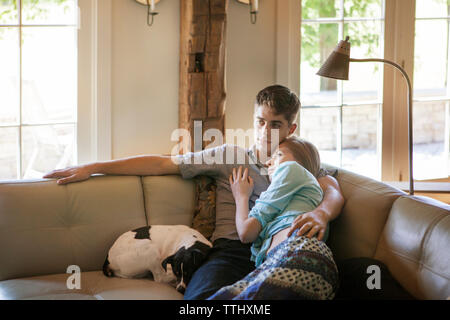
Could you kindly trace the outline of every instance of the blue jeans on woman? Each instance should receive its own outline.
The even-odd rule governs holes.
[[[199,269],[193,275],[186,289],[184,296],[184,300],[202,300],[209,297],[223,287],[232,284],[241,279],[254,270],[255,266],[254,262],[250,260],[251,254],[251,244],[243,244],[238,240],[218,239],[213,243],[213,247],[207,259]]]

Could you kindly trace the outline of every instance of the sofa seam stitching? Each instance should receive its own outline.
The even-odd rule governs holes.
[[[43,226],[24,228],[7,228],[9,232],[11,230],[14,231],[24,231],[36,229],[64,229],[82,227],[100,225],[104,225],[104,221],[96,223],[80,224],[74,225],[54,226]],[[120,221],[126,221],[136,219],[140,219],[139,217],[136,217],[132,218],[120,219]],[[3,231],[1,227],[0,231]]]
[[[145,194],[145,188],[143,178],[143,176],[140,176],[141,187],[143,199],[143,203],[145,219],[146,226],[150,225],[149,224],[147,213],[146,199]]]
[[[444,214],[440,214],[433,220],[432,221],[428,228],[426,229],[425,234],[421,243],[420,252],[419,262],[420,262],[419,268],[419,272],[425,266],[427,266],[423,262],[424,252],[424,248],[425,244],[428,244],[428,241],[434,228],[445,216]]]
[[[382,192],[378,192],[376,191],[359,184],[357,184],[346,179],[341,177],[338,181],[341,180],[345,181],[345,182],[354,186],[356,186],[372,193],[381,194],[382,194]],[[401,190],[399,190],[395,188],[385,184],[383,182],[379,182],[379,183],[383,183],[383,187],[391,188],[394,190],[391,190],[401,194],[394,194],[394,196],[402,197],[407,195],[406,193]]]
[[[75,246],[74,242],[74,238],[71,225],[65,225],[68,230],[68,234],[71,247],[72,259],[72,260],[78,267],[78,263],[77,259]],[[69,191],[69,189],[66,184],[64,187],[65,191],[67,204],[69,212],[69,222],[73,215],[73,207],[72,198]],[[64,221],[67,222],[67,221],[68,220]]]
[[[415,201],[419,202],[423,205],[429,207],[436,207],[440,209],[444,209],[440,206],[438,206],[425,201],[423,199],[416,197],[418,196],[413,195],[411,196],[407,195],[405,198],[413,199]],[[445,203],[442,203],[447,206],[449,206]]]
[[[448,280],[450,280],[450,277],[446,276],[448,275],[442,275],[440,274],[429,266],[421,261],[419,261],[410,257],[407,256],[395,250],[385,248],[382,244],[380,247],[379,245],[379,249],[388,252],[390,252],[407,260],[411,262],[417,263],[420,265],[421,265],[430,272],[431,272],[436,275],[444,278]]]
[[[379,243],[380,245],[380,240],[382,237],[388,221],[389,219],[392,207],[391,205],[391,208],[387,214],[385,219],[384,220],[382,229],[377,239],[376,245],[372,254],[373,258],[376,254],[378,249]]]

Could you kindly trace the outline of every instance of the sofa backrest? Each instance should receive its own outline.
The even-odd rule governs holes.
[[[396,199],[406,193],[379,182],[348,171],[340,168],[336,177],[339,183],[342,192],[345,199],[345,203],[342,211],[338,218],[331,222],[330,227],[330,234],[327,242],[332,250],[336,260],[341,260],[354,257],[374,257],[378,241],[380,237],[392,205]],[[334,168],[328,166],[329,170]]]
[[[0,183],[0,280],[22,277],[58,273],[65,273],[69,265],[78,265],[82,271],[99,270],[103,264],[109,247],[117,237],[123,232],[146,224],[143,201],[143,194],[140,177],[93,177],[87,181],[60,186],[54,181],[44,181]]]
[[[445,299],[450,297],[450,206],[440,202],[434,201],[429,198],[404,196],[395,201],[383,231],[376,251],[375,258],[383,261],[388,267],[392,274],[406,290],[419,299]]]
[[[179,176],[162,176],[148,177],[126,176],[95,176],[86,181],[60,186],[54,180],[20,181],[0,183],[0,280],[57,273],[65,273],[69,265],[77,265],[84,271],[92,271],[101,269],[109,249],[121,233],[149,224],[181,224],[190,225],[195,207],[195,183],[190,180],[184,180]]]
[[[145,200],[146,216],[149,225],[167,224],[172,225],[182,224],[188,226],[192,225],[193,214],[196,204],[196,193],[195,182],[192,180],[186,180],[177,175],[169,175],[167,176],[148,176],[142,178],[143,188]]]

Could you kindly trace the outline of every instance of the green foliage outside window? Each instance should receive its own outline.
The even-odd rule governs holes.
[[[323,61],[334,48],[341,39],[338,39],[338,23],[305,24],[302,24],[302,55],[307,62],[313,67],[318,68]],[[373,56],[379,45],[379,35],[374,33],[369,23],[363,21],[358,23],[346,23],[344,27],[344,37],[349,35],[353,46],[359,46],[364,43],[367,47],[367,56]],[[337,17],[337,7],[340,1],[330,0],[302,0],[302,19],[324,18]],[[371,5],[380,3],[380,0],[353,0],[350,5],[344,5],[344,16],[369,17]]]
[[[66,11],[70,9],[69,4],[67,4],[68,0],[22,0],[22,6],[28,10],[22,10],[22,13],[27,20],[31,21],[39,17],[46,17],[48,11],[39,5],[46,4],[51,4],[60,6],[66,3],[64,10]],[[5,20],[11,20],[17,18],[17,11],[19,0],[0,0],[0,21]]]

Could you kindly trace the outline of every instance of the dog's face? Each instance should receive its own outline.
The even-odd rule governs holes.
[[[184,246],[179,249],[176,253],[166,258],[162,263],[162,267],[167,271],[167,264],[171,264],[173,272],[177,278],[177,284],[176,288],[178,292],[184,293],[187,285],[191,279],[193,274],[201,265],[207,256],[211,247],[197,240],[193,245],[187,248]]]

